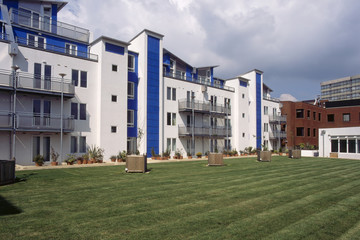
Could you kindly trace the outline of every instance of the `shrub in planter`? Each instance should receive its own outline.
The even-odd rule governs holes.
[[[98,162],[102,162],[103,160],[104,149],[101,148],[93,145],[94,146],[91,146],[88,150],[89,157],[91,162],[93,163]]]
[[[117,158],[117,156],[116,155],[112,155],[110,158],[111,162],[115,162]]]
[[[83,157],[79,156],[81,157],[77,157],[77,164],[83,164]]]
[[[190,152],[187,152],[187,157],[188,159],[192,159],[192,156]]]
[[[65,158],[65,163],[66,161],[67,165],[73,165],[73,164],[76,160],[76,158],[77,160],[76,155],[72,154],[68,154],[66,160]]]
[[[51,160],[51,165],[54,166],[58,165],[57,158],[58,160],[59,155],[60,154],[56,152],[52,146],[51,148],[50,154]]]
[[[201,158],[202,157],[202,153],[201,152],[197,152],[199,153],[196,153],[197,158]]]
[[[81,156],[83,160],[82,162],[83,164],[87,164],[89,160],[89,155],[86,153]]]
[[[40,155],[35,156],[33,160],[35,162],[36,166],[42,166],[44,163],[44,157],[43,156],[39,154]]]

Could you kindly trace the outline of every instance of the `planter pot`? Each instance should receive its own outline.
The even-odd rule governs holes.
[[[67,165],[73,165],[73,162],[67,162]]]
[[[260,151],[258,157],[258,161],[270,162],[271,160],[271,151]]]
[[[87,164],[88,162],[88,160],[84,160],[83,159],[82,164]]]
[[[156,160],[156,157],[151,157],[152,160]]]
[[[58,162],[51,162],[51,166],[54,166],[58,165]]]
[[[126,164],[127,172],[138,172],[143,173],[147,171],[147,160],[146,156],[136,155],[130,155],[127,157]]]
[[[188,159],[192,159],[192,156],[188,156]]]
[[[183,159],[183,155],[182,157],[181,155],[179,159]]]
[[[36,166],[42,166],[44,164],[35,163]]]
[[[111,159],[111,162],[116,162],[116,159]]]
[[[208,164],[208,166],[222,166],[224,165],[223,160],[223,155],[220,153],[209,153]]]
[[[197,158],[202,158],[202,156],[197,156]]]

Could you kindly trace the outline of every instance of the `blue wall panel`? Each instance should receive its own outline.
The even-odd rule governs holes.
[[[57,12],[58,8],[57,10],[57,4],[52,4],[52,26],[51,30],[53,34],[54,32],[56,35],[57,31],[57,14],[58,10]]]
[[[261,81],[261,74],[257,73],[256,74],[256,131],[257,135],[256,142],[256,146],[257,148],[261,148],[262,140],[262,113],[261,115],[262,107],[262,97],[261,90],[262,86]]]
[[[240,80],[240,86],[245,87],[247,87],[247,82],[245,81]]]
[[[154,148],[155,152],[159,154],[159,96],[160,74],[159,70],[160,66],[159,60],[160,56],[160,40],[154,37],[148,36],[147,69],[147,154],[150,155],[151,153],[151,148]]]
[[[18,1],[16,0],[3,0],[3,4],[8,6],[9,11],[11,7],[12,8],[18,9]]]
[[[124,47],[108,43],[105,43],[105,51],[110,52],[117,54],[124,55],[125,49]]]
[[[129,54],[133,55],[135,58],[135,72],[132,72],[128,71],[128,81],[133,82],[134,82],[134,99],[128,99],[128,109],[134,110],[134,126],[132,127],[128,127],[127,129],[127,133],[128,137],[137,137],[137,132],[138,126],[137,122],[138,108],[138,55],[134,53],[129,52]]]

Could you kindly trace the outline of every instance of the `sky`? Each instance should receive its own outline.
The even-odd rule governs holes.
[[[227,79],[240,75],[254,69],[258,69],[264,72],[264,81],[273,91],[272,96],[284,100],[307,100],[316,98],[320,93],[320,82],[360,74],[360,13],[360,1],[356,0],[245,0],[107,0],[100,1],[92,0],[69,0],[67,5],[59,14],[59,20],[89,29],[94,35],[94,39],[102,35],[129,42],[133,37],[144,29],[148,29],[164,35],[163,46],[189,64],[196,67],[219,65],[215,70],[215,77]]]

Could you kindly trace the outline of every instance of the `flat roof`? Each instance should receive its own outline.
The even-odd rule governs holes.
[[[106,36],[101,36],[95,40],[91,43],[90,42],[90,46],[95,44],[102,40],[107,41],[114,42],[112,43],[123,45],[129,46],[130,44],[130,43],[118,40],[118,39],[111,38]]]

